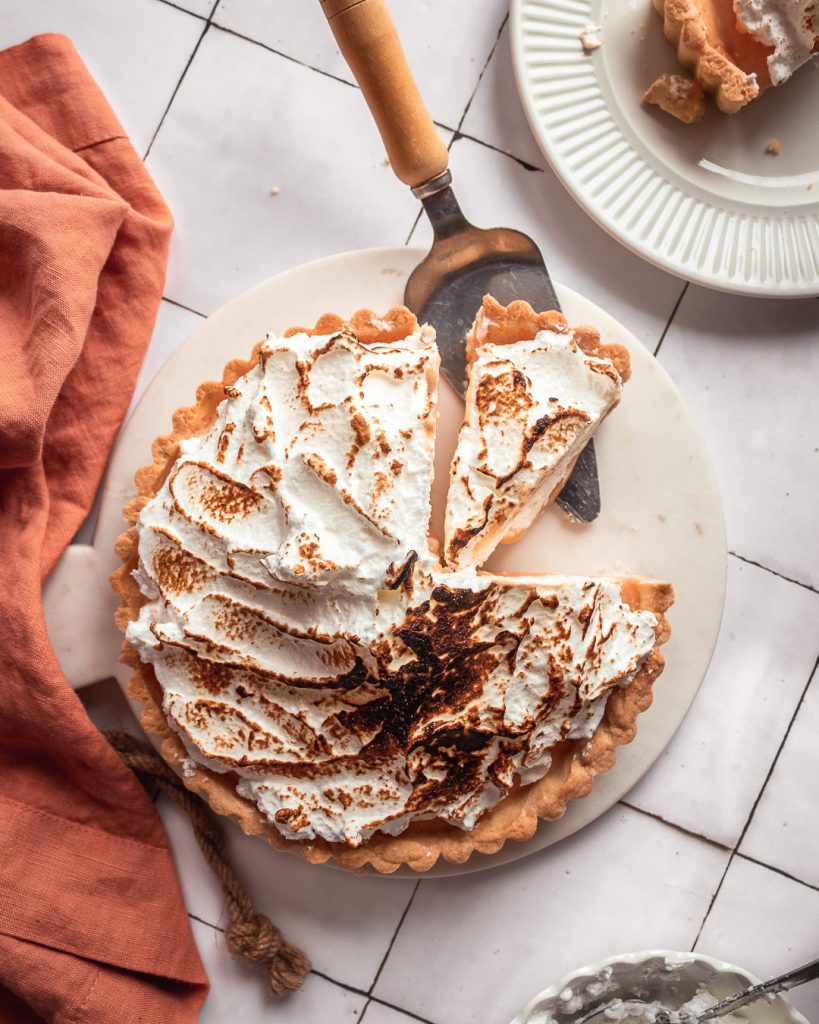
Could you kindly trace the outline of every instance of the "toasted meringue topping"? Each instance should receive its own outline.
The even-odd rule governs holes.
[[[738,25],[774,51],[767,59],[772,85],[779,85],[788,79],[794,71],[811,59],[819,45],[819,3],[815,0],[733,0]]]
[[[517,535],[530,525],[568,475],[574,461],[599,423],[619,398],[622,386],[619,374],[609,360],[588,355],[577,345],[573,331],[556,328],[539,331],[532,340],[479,345],[469,366],[465,417],[451,467],[445,526],[445,558],[454,568],[483,563],[504,537]],[[483,314],[479,314],[475,334],[480,340]]]
[[[396,835],[414,819],[436,817],[468,829],[518,781],[527,784],[546,774],[555,742],[593,735],[611,689],[629,683],[655,645],[656,616],[627,608],[614,581],[567,577],[515,579],[444,570],[428,543],[438,356],[431,333],[424,328],[398,342],[364,345],[349,333],[266,339],[257,366],[231,386],[208,435],[187,441],[162,487],[140,515],[138,583],[147,600],[126,636],[152,666],[164,695],[164,711],[186,746],[192,766],[237,773],[239,789],[285,837],[359,844],[378,830]]]

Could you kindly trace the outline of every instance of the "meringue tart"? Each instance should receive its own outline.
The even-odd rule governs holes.
[[[800,67],[809,61],[819,48],[819,7],[814,0],[653,0],[654,6],[663,17],[665,36],[676,46],[678,57],[683,66],[691,70],[702,87],[713,94],[718,107],[725,113],[736,113],[769,87],[782,85]]]
[[[539,819],[560,817],[568,801],[588,794],[595,776],[613,766],[616,747],[633,739],[638,714],[649,705],[669,630],[664,614],[674,598],[670,584],[641,579],[499,576],[445,567],[429,530],[438,358],[433,332],[401,307],[379,317],[361,310],[348,321],[328,314],[313,327],[265,338],[247,360],[229,363],[220,382],[200,385],[195,406],[176,411],[172,432],[153,443],[153,462],[136,474],[138,496],[124,511],[130,527],[117,542],[123,564],[111,580],[123,600],[116,619],[126,635],[122,659],[133,668],[129,694],[142,704],[145,730],[162,737],[162,755],[218,813],[232,815],[248,834],[263,834],[274,848],[297,852],[312,863],[334,858],[345,867],[391,872],[404,863],[423,872],[441,857],[454,863],[533,835]]]
[[[499,542],[516,540],[558,495],[572,471],[576,459],[603,419],[619,401],[623,385],[630,375],[629,352],[621,345],[602,345],[598,332],[588,326],[571,329],[559,312],[536,313],[528,303],[519,300],[505,307],[487,295],[467,338],[467,379],[466,410],[451,468],[445,520],[444,558],[453,569],[484,563]]]

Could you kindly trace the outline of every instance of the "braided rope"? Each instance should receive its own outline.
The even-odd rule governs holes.
[[[303,951],[287,942],[279,930],[266,915],[256,912],[246,890],[229,864],[225,838],[221,828],[201,799],[189,791],[178,776],[153,748],[124,732],[111,730],[103,733],[126,765],[139,775],[153,780],[164,794],[180,806],[191,821],[197,841],[206,860],[221,884],[230,922],[225,931],[227,946],[231,953],[253,962],[269,966],[269,989],[276,996],[300,988],[311,967],[310,960]]]

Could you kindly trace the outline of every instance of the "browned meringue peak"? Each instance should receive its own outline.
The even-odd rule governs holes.
[[[455,567],[483,564],[500,541],[517,538],[555,497],[570,474],[574,461],[600,422],[617,402],[629,370],[628,352],[620,346],[601,346],[598,333],[590,328],[570,329],[560,313],[535,313],[527,303],[515,302],[505,308],[487,295],[468,338],[469,361],[467,375],[466,413],[451,466],[445,523],[444,554],[448,564]]]

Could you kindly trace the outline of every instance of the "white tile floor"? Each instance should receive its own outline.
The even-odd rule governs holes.
[[[731,557],[729,561],[727,595],[720,638],[708,673],[697,698],[695,713],[689,715],[651,772],[628,794],[627,802],[731,848],[738,841],[790,722],[793,718],[816,659],[819,630],[819,594],[795,585],[765,570]],[[819,785],[819,760],[814,760],[816,780]],[[804,791],[796,798],[800,804],[805,797]]]
[[[206,1024],[242,1019],[317,1022],[504,1024],[535,991],[574,966],[613,952],[661,946],[703,950],[767,975],[819,953],[819,757],[815,738],[819,729],[819,541],[819,411],[811,384],[819,373],[819,303],[745,301],[690,286],[641,262],[598,229],[565,194],[530,136],[514,88],[503,0],[390,0],[399,30],[436,120],[463,133],[452,145],[452,165],[463,207],[479,224],[510,223],[537,238],[556,277],[608,308],[658,354],[701,423],[724,492],[731,557],[725,619],[715,658],[695,704],[667,751],[627,800],[577,835],[529,859],[491,872],[447,880],[369,879],[308,866],[230,831],[231,852],[260,906],[311,953],[315,968],[303,992],[277,1004],[265,996],[260,978],[224,950],[221,901],[185,824],[172,807],[158,803],[177,857],[193,928],[214,987],[200,1019]],[[220,0],[125,0],[0,0],[0,46],[42,31],[64,31],[74,40],[126,126],[174,210],[177,223],[167,288],[140,389],[198,321],[242,289],[284,268],[337,251],[372,245],[404,245],[415,223],[417,204],[394,179],[363,103],[318,11],[318,0]],[[127,728],[130,714],[111,682],[90,688],[83,698],[97,722]],[[793,995],[808,1017],[819,1022],[819,990]],[[412,236],[419,245],[429,238],[423,221]]]

